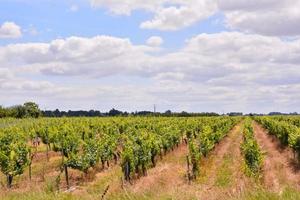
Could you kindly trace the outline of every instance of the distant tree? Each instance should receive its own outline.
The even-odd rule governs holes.
[[[140,116],[145,116],[153,114],[153,112],[147,111],[140,111],[135,113],[137,114],[135,115]]]
[[[110,110],[108,114],[110,116],[115,116],[122,115],[122,112],[113,108],[113,109]]]
[[[275,115],[284,115],[284,113],[278,112],[271,112],[267,115],[272,115],[270,116]]]
[[[9,110],[9,116],[11,117],[20,118],[24,118],[26,115],[26,110],[24,106],[20,105],[15,105],[17,106],[10,107]]]
[[[179,116],[183,117],[187,117],[191,115],[187,112],[185,111],[181,111],[183,112],[179,113]]]
[[[38,104],[37,104],[33,102],[26,102],[25,104],[24,102],[24,106],[23,104],[26,114],[26,115],[24,116],[29,117],[37,118],[41,116],[41,112],[39,108]]]
[[[229,116],[243,116],[243,113],[239,112],[231,112],[226,114]]]
[[[53,112],[55,117],[60,117],[61,115],[59,109],[57,109]]]
[[[172,114],[171,110],[166,110],[168,111],[165,111],[164,115],[169,116],[173,115]]]
[[[126,110],[123,114],[124,116],[128,116],[130,113],[129,114]]]
[[[3,108],[5,107],[0,106],[0,118],[2,118],[6,117],[8,113],[7,110],[8,109]]]

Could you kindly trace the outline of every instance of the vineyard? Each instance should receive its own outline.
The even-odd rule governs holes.
[[[224,196],[235,199],[259,199],[263,198],[282,199],[300,199],[300,118],[285,116],[244,118],[223,116],[221,117],[121,117],[87,118],[83,117],[73,118],[0,119],[0,199],[179,199],[217,199]],[[276,154],[276,160],[271,156]]]

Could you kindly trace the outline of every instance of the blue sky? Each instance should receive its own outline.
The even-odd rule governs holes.
[[[44,0],[40,1],[34,0],[29,1],[23,0],[1,0],[1,13],[0,20],[3,22],[8,21],[12,21],[19,25],[25,29],[29,29],[33,28],[40,34],[34,35],[27,33],[22,37],[12,42],[48,42],[54,39],[70,37],[70,36],[91,37],[98,35],[109,35],[124,38],[130,38],[134,44],[144,44],[147,39],[153,35],[157,35],[164,38],[164,45],[169,48],[178,48],[183,46],[185,40],[201,33],[213,33],[226,30],[222,23],[215,23],[222,20],[222,15],[217,13],[207,19],[198,22],[185,29],[172,32],[168,32],[156,30],[147,30],[139,28],[140,23],[152,17],[153,14],[137,10],[133,11],[130,16],[118,15],[113,14],[103,8],[94,8],[90,6],[89,2],[84,0],[78,1]],[[9,44],[13,40],[3,40],[0,44]],[[70,9],[75,6],[78,10],[74,11]]]
[[[119,109],[132,111],[152,109],[153,104],[157,104],[159,112],[169,109],[176,111],[212,111],[221,113],[231,111],[254,112],[269,112],[273,111],[292,112],[299,111],[298,95],[300,87],[299,55],[300,51],[299,29],[300,17],[300,0],[267,0],[259,1],[233,0],[227,1],[221,0],[84,0],[0,0],[0,95],[6,98],[1,98],[0,105],[9,106],[31,100],[40,104],[43,109],[98,109],[106,111],[113,107]]]

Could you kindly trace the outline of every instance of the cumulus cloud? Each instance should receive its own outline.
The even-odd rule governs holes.
[[[146,42],[148,44],[146,45],[157,47],[157,46],[161,46],[163,43],[164,42],[162,38],[158,36],[153,36],[149,38],[148,38]]]
[[[4,22],[0,27],[0,39],[9,39],[18,38],[22,36],[21,27],[16,24],[13,22]]]
[[[153,19],[145,22],[141,23],[140,27],[146,29],[156,29],[164,31],[174,31],[186,27],[190,26],[201,20],[208,18],[216,12],[216,5],[213,1],[201,0],[196,1],[184,1],[180,2],[177,6],[169,6],[163,7],[157,10]]]
[[[16,44],[8,45],[4,47],[0,47],[0,53],[2,60],[0,59],[4,66],[18,66],[25,70],[25,68],[33,72],[39,71],[47,75],[81,75],[83,74],[101,77],[117,73],[124,74],[145,73],[147,70],[150,74],[154,69],[146,67],[150,64],[146,62],[150,56],[147,54],[157,50],[149,46],[136,46],[132,44],[129,39],[118,38],[106,36],[97,36],[92,38],[71,37],[66,39],[62,39],[54,40],[49,43],[36,43]]]
[[[277,37],[273,37],[235,32],[223,32],[212,34],[201,34],[189,39],[183,48],[171,53],[156,54],[157,47],[134,45],[129,39],[104,36],[98,36],[90,38],[74,37],[63,39],[54,40],[48,43],[36,43],[14,44],[0,47],[0,91],[1,95],[23,98],[33,96],[41,100],[48,105],[55,105],[59,101],[62,107],[76,106],[83,109],[98,107],[107,109],[113,107],[134,110],[155,103],[167,109],[175,109],[184,108],[192,110],[197,107],[199,111],[217,111],[235,109],[246,111],[256,111],[257,103],[265,106],[263,111],[268,112],[282,104],[282,109],[293,111],[293,106],[297,105],[294,99],[298,97],[300,74],[298,67],[300,63],[300,40],[283,40]],[[34,80],[27,77],[40,77],[42,81]],[[82,108],[83,102],[89,102],[84,104],[86,107]],[[60,81],[50,82],[54,79]],[[76,104],[70,100],[76,100]]]
[[[259,73],[265,74],[270,69],[279,76],[283,67],[286,69],[284,73],[291,72],[285,76],[298,74],[294,67],[300,64],[299,56],[300,52],[300,40],[287,41],[274,37],[270,37],[252,34],[247,34],[236,32],[225,32],[213,34],[201,34],[188,40],[184,48],[176,52],[159,55],[152,55],[156,48],[149,46],[141,46],[133,45],[129,39],[118,38],[106,36],[98,36],[91,38],[72,37],[64,39],[54,40],[49,43],[33,43],[8,45],[0,48],[1,62],[3,66],[43,73],[47,75],[84,75],[96,77],[110,76],[118,74],[139,76],[146,77],[175,77],[175,79],[184,79],[188,81],[205,81],[235,73],[240,74],[259,75]],[[147,44],[154,46],[160,44],[159,38],[150,38]]]
[[[123,15],[130,15],[132,11],[140,9],[142,9],[150,11],[154,11],[166,3],[171,2],[168,0],[90,0],[91,5],[94,7],[104,7],[108,8],[110,12],[114,14]]]
[[[164,31],[173,31],[189,26],[214,14],[217,10],[217,6],[215,1],[205,0],[151,0],[153,1],[145,0],[126,0],[128,1],[120,0],[90,0],[92,6],[97,7],[103,7],[108,8],[111,13],[119,15],[130,15],[132,11],[139,10],[145,10],[154,13],[153,19],[145,21],[141,23],[140,27],[146,29],[156,29]]]
[[[4,81],[8,79],[12,76],[12,74],[8,68],[0,68],[0,84],[3,80]]]
[[[275,0],[255,0],[251,1],[241,0],[219,0],[219,8],[225,15],[227,26],[231,28],[249,32],[257,33],[267,35],[285,36],[289,36],[300,35],[300,29],[299,25],[300,19],[300,0],[285,0],[281,1]]]
[[[280,36],[300,36],[300,30],[299,25],[300,17],[300,0],[254,0],[250,1],[246,0],[154,0],[150,1],[146,0],[90,0],[91,5],[95,7],[102,7],[106,8],[112,13],[118,15],[129,15],[136,10],[144,10],[153,14],[153,18],[145,21],[140,24],[140,27],[146,29],[155,29],[165,31],[175,31],[192,25],[200,21],[205,20],[214,15],[220,13],[224,15],[226,26],[231,29],[238,30],[249,33],[256,33],[265,35]]]

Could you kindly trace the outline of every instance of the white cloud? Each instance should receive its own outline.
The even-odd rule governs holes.
[[[98,36],[91,38],[70,37],[70,38],[54,40],[49,43],[33,43],[9,45],[0,48],[1,62],[3,67],[11,68],[26,69],[32,72],[39,72],[49,75],[83,75],[97,77],[109,76],[118,74],[139,76],[146,77],[176,77],[175,79],[184,79],[188,81],[203,81],[212,80],[232,74],[239,74],[252,76],[254,73],[256,78],[261,72],[264,77],[268,71],[272,69],[273,74],[268,74],[268,79],[273,77],[277,81],[284,67],[286,76],[298,75],[298,70],[294,68],[300,63],[299,55],[300,53],[300,40],[285,41],[275,37],[269,37],[251,34],[246,34],[235,32],[224,32],[215,34],[201,34],[188,40],[185,47],[179,51],[162,55],[153,55],[152,53],[157,48],[148,46],[137,46],[132,44],[129,39],[125,39],[106,36]],[[153,46],[157,45],[162,41],[155,41],[160,38],[152,38],[147,42]]]
[[[13,79],[0,84],[0,88],[7,90],[12,90],[17,91],[15,90],[23,91],[27,91],[25,92],[32,91],[36,91],[41,92],[50,89],[54,89],[54,85],[51,83],[47,81],[35,81],[25,80]]]
[[[156,47],[133,45],[129,39],[101,36],[90,38],[72,37],[64,39],[54,40],[48,43],[38,43],[16,44],[0,47],[0,94],[6,96],[22,99],[32,96],[49,106],[58,104],[63,107],[82,109],[96,108],[107,109],[113,107],[133,110],[138,109],[146,109],[145,105],[159,104],[162,109],[178,109],[183,107],[192,110],[196,108],[200,111],[215,111],[228,110],[257,111],[258,107],[262,105],[265,112],[271,111],[279,105],[282,111],[288,110],[292,111],[298,103],[293,100],[299,97],[297,89],[299,89],[300,71],[298,67],[300,63],[300,40],[285,41],[276,37],[272,37],[234,32],[224,32],[213,34],[201,34],[188,40],[184,48],[171,53],[153,54],[157,49]],[[53,84],[50,80],[55,80]]]
[[[214,14],[217,9],[216,1],[206,0],[145,0],[90,0],[92,6],[97,7],[103,7],[108,8],[110,12],[114,14],[121,15],[130,15],[132,11],[137,10],[145,10],[154,13],[154,18],[150,20],[141,23],[140,27],[146,29],[156,29],[166,31],[173,31],[189,26]]]
[[[255,0],[251,1],[245,0],[217,0],[220,10],[239,10],[250,11],[265,10],[270,9],[279,8],[286,4],[289,1],[291,4],[291,0],[284,0],[280,1],[276,0]]]
[[[299,24],[300,18],[300,0],[222,0],[136,0],[90,0],[91,5],[95,7],[102,7],[106,8],[112,13],[118,15],[129,15],[136,10],[144,10],[154,14],[153,18],[145,21],[140,24],[140,27],[146,29],[155,29],[165,31],[173,31],[188,27],[200,21],[207,19],[215,14],[220,13],[224,15],[226,26],[234,30],[240,30],[249,33],[256,33],[265,35],[284,36],[300,36],[300,28]]]
[[[21,28],[16,24],[13,22],[4,22],[0,27],[0,39],[7,39],[18,38],[22,36]]]
[[[165,4],[170,2],[170,0],[89,0],[92,6],[95,7],[104,7],[108,8],[110,12],[114,14],[123,15],[130,15],[132,11],[141,9],[149,11],[154,11],[158,8]]]
[[[8,45],[5,47],[0,47],[0,53],[2,60],[0,59],[4,66],[15,66],[21,67],[35,71],[40,71],[45,74],[54,75],[76,75],[83,74],[97,76],[106,76],[117,73],[123,74],[132,73],[144,73],[143,67],[148,65],[146,61],[147,57],[150,57],[145,53],[155,51],[155,48],[147,46],[134,46],[128,39],[124,39],[106,36],[97,36],[92,38],[71,37],[64,40],[60,39],[54,40],[49,43],[33,43]],[[146,69],[151,73],[152,69]]]
[[[149,38],[148,38],[146,42],[147,45],[157,47],[162,45],[164,41],[163,40],[161,37],[157,36],[153,36]]]
[[[0,68],[0,83],[7,80],[12,77],[12,75],[11,71],[7,68]]]
[[[186,27],[190,26],[201,20],[203,20],[214,14],[216,11],[216,5],[213,1],[201,0],[196,1],[182,1],[179,6],[175,6],[163,7],[157,10],[153,19],[148,21],[143,22],[140,26],[141,28],[150,29],[156,29],[166,31],[174,31]]]
[[[285,36],[289,36],[300,35],[300,28],[299,24],[300,20],[300,0],[284,0],[280,1],[276,0],[254,0],[250,1],[242,0],[219,0],[219,9],[225,14],[226,22],[229,27],[234,29],[238,29],[243,31],[257,33],[267,35]]]

